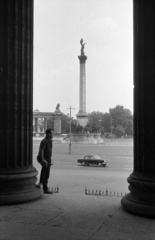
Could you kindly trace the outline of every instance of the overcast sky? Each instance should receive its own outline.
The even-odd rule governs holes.
[[[86,66],[86,110],[88,114],[94,111],[99,111],[104,113],[109,111],[109,108],[113,108],[117,105],[122,105],[133,112],[133,17],[132,0],[34,0],[34,95],[33,103],[35,111],[37,107],[40,111],[55,112],[56,105],[60,103],[60,109],[65,115],[69,112],[66,108],[73,107],[72,115],[75,116],[79,110],[79,62],[78,55],[80,55],[80,39],[83,38],[86,43],[84,52],[87,57]]]

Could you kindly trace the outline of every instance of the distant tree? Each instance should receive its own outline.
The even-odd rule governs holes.
[[[114,129],[116,129],[117,126],[122,126],[124,129],[126,134],[131,135],[133,134],[133,117],[130,110],[129,109],[125,109],[123,106],[117,105],[115,108],[111,109],[109,109],[110,117],[112,118],[113,122]]]
[[[104,132],[110,132],[111,130],[111,121],[110,114],[109,113],[105,113],[103,116],[102,120],[102,124],[104,128]]]
[[[92,132],[92,128],[88,123],[85,127],[85,131],[91,133]]]
[[[101,127],[97,124],[99,123],[93,123],[92,128],[92,132],[94,133],[98,133],[100,128]]]
[[[123,125],[124,117],[124,107],[119,105],[116,106],[116,107],[112,109],[111,107],[109,110],[110,116],[113,120],[113,123],[115,128],[120,125]]]
[[[115,128],[115,133],[117,137],[122,137],[124,134],[125,136],[125,132],[126,134],[124,127],[123,129],[122,125],[120,125]]]
[[[133,135],[133,115],[132,115],[130,110],[126,109],[124,110],[125,112],[124,117],[124,121],[123,126],[126,132],[126,134],[131,135]]]
[[[82,133],[83,131],[83,127],[78,124],[74,126],[74,130],[73,128],[72,131],[74,133]]]
[[[70,131],[70,123],[71,125],[71,131],[72,133],[76,133],[77,131],[77,125],[78,127],[76,120],[74,120],[73,117],[70,121],[70,117],[68,115],[64,115],[63,113],[61,120],[61,129],[62,133],[67,133],[67,135]]]
[[[69,116],[64,114],[63,114],[61,118],[61,130],[62,134],[66,134],[69,133]]]
[[[104,113],[98,111],[94,111],[90,113],[89,116],[89,124],[92,125],[93,123],[97,123],[98,122],[99,124],[98,120],[101,120],[103,117]]]
[[[103,134],[104,136],[105,129],[104,131],[104,127],[101,127],[100,131],[102,136]]]
[[[95,111],[89,114],[89,121],[90,131],[88,132],[101,132],[101,130],[104,126],[103,125],[103,120],[102,122],[104,114],[104,113],[97,111],[96,113]]]

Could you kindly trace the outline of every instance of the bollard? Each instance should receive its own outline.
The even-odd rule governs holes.
[[[59,193],[59,186],[57,184],[57,193]]]
[[[108,188],[106,188],[106,196],[108,196]]]
[[[124,197],[126,194],[127,193],[119,192],[121,193],[113,191],[115,192],[112,194],[112,191],[108,191],[108,188],[106,188],[105,194],[104,191],[98,190],[100,191],[96,190],[93,189],[91,191],[90,189],[88,190],[86,186],[85,188],[85,195],[89,195],[102,196],[106,196],[113,197],[111,196],[118,197],[122,197],[123,195],[124,194],[125,194]],[[58,185],[57,184],[57,189],[58,189]],[[60,190],[56,191],[58,192]]]

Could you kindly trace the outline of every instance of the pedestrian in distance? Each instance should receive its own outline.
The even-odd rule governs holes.
[[[37,158],[38,162],[40,163],[42,167],[40,175],[40,181],[38,185],[36,186],[39,188],[43,188],[44,193],[48,194],[52,194],[52,190],[51,192],[48,186],[48,180],[50,176],[50,169],[52,164],[53,166],[52,157],[52,152],[53,140],[52,142],[53,136],[53,130],[49,128],[49,129],[46,130],[45,134],[46,134],[45,138],[41,141],[39,149],[39,152]]]

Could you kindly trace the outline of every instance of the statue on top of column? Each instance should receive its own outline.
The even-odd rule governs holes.
[[[84,55],[84,45],[87,43],[84,43],[83,38],[80,40],[81,48],[81,55]]]

